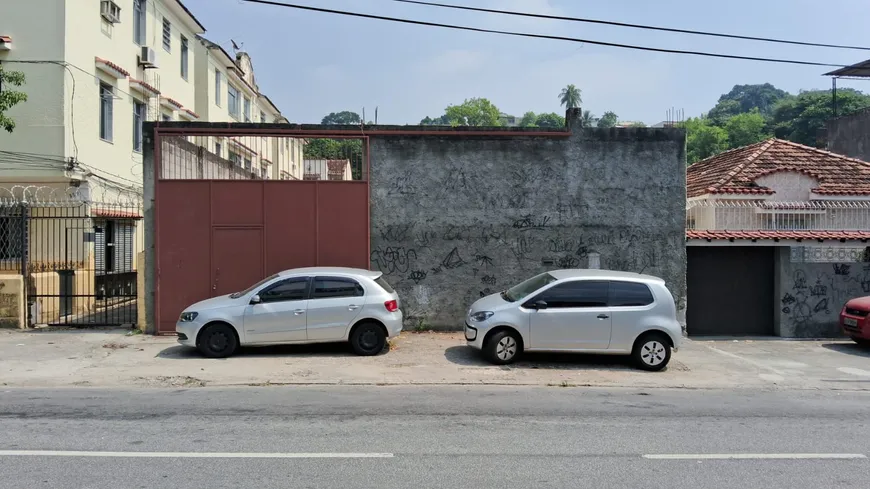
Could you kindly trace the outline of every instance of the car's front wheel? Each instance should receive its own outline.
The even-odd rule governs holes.
[[[504,365],[514,362],[521,352],[521,339],[516,331],[508,330],[504,330],[496,333],[490,338],[487,341],[483,348],[484,354],[491,363],[499,365]]]
[[[223,323],[216,323],[205,327],[199,334],[197,340],[197,349],[205,356],[211,358],[223,358],[232,355],[238,347],[238,340],[234,330],[230,325]]]
[[[668,338],[662,333],[647,333],[640,337],[635,343],[632,354],[633,359],[636,366],[641,369],[649,371],[659,371],[666,367],[671,357],[671,348]]]
[[[375,355],[383,351],[386,346],[387,340],[385,331],[380,325],[373,323],[364,323],[355,328],[350,338],[350,343],[352,348],[357,355],[366,356],[370,356]]]

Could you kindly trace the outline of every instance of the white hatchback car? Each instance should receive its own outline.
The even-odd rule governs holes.
[[[492,362],[498,364],[512,363],[522,351],[581,352],[587,353],[632,355],[638,368],[653,371],[661,370],[668,364],[672,350],[679,348],[683,331],[677,319],[674,299],[661,278],[633,273],[602,270],[557,270],[538,275],[502,292],[479,299],[469,309],[466,320],[465,335],[468,345],[479,350]]]
[[[233,354],[240,345],[298,344],[348,341],[358,355],[375,355],[384,349],[387,339],[398,335],[402,329],[402,316],[398,295],[384,279],[381,272],[347,268],[318,267],[287,270],[266,278],[242,291],[201,301],[186,308],[181,314],[176,326],[178,342],[183,345],[194,347],[207,357],[225,357]]]

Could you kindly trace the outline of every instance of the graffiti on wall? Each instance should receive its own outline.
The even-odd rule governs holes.
[[[820,335],[836,327],[839,313],[845,303],[852,298],[870,294],[870,264],[854,263],[834,263],[832,264],[805,264],[800,268],[794,269],[788,281],[783,283],[785,289],[780,301],[781,312],[791,326],[795,328],[795,336],[809,336]]]

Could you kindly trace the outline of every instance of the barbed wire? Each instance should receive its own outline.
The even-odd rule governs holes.
[[[142,205],[142,196],[133,191],[118,188],[101,186],[87,187],[54,187],[46,185],[16,185],[9,187],[0,187],[0,207],[8,207],[22,205],[50,207],[89,205],[95,205],[113,207],[136,207]]]

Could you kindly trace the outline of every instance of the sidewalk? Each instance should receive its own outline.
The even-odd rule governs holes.
[[[652,373],[635,370],[625,357],[534,354],[509,367],[492,366],[480,359],[476,352],[466,347],[462,333],[405,333],[392,342],[390,351],[374,357],[356,357],[344,344],[245,348],[232,358],[215,360],[202,358],[196,351],[177,345],[174,337],[126,336],[123,330],[44,330],[32,331],[0,330],[0,385],[22,387],[98,386],[103,387],[188,387],[246,385],[299,384],[389,385],[404,384],[481,384],[624,387],[641,388],[694,388],[831,389],[870,390],[870,352],[844,341],[810,341],[754,340],[686,341],[664,372]]]

